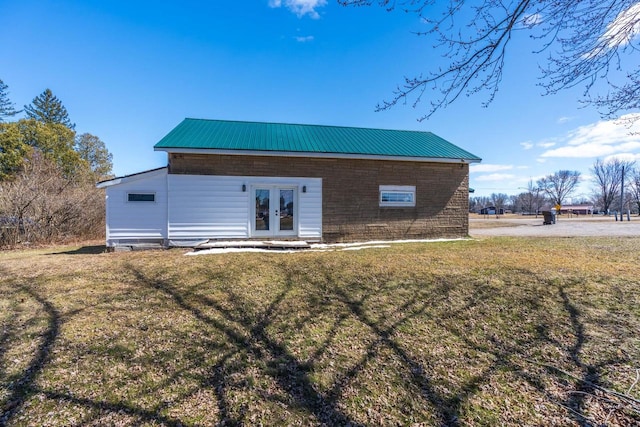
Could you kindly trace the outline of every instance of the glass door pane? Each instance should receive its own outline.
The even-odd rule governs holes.
[[[294,189],[280,189],[279,192],[280,207],[279,212],[279,231],[294,231],[294,216],[295,212],[294,205]]]
[[[270,189],[255,189],[255,231],[265,230],[269,230],[270,206]]]

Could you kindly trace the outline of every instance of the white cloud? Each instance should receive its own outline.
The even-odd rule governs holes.
[[[640,3],[635,3],[621,13],[608,25],[607,30],[599,39],[604,42],[607,47],[612,48],[628,44],[636,37],[640,34]]]
[[[525,150],[529,150],[533,148],[534,146],[534,144],[530,142],[521,142],[520,144],[523,148]]]
[[[300,18],[308,14],[313,19],[319,19],[320,16],[316,9],[323,7],[327,4],[327,0],[269,0],[268,7],[275,8],[279,8],[283,6],[290,10],[291,12],[296,14]]]
[[[543,142],[539,142],[539,143],[535,145],[539,146],[537,147],[548,148],[552,147],[556,145],[556,142],[550,141],[544,141]]]
[[[475,178],[475,181],[479,181],[483,182],[490,181],[504,181],[508,180],[510,181],[517,177],[515,176],[517,175],[509,174],[505,174],[495,173],[493,174],[483,175]]]
[[[640,150],[640,141],[636,141],[617,145],[608,145],[595,142],[591,143],[587,143],[577,146],[567,146],[548,151],[542,154],[543,157],[585,158],[594,158],[613,155],[617,153],[632,150]]]
[[[640,160],[640,153],[620,153],[606,157],[602,160],[605,162],[616,159],[623,161],[629,161],[631,162]]]
[[[576,117],[570,117],[564,116],[557,119],[557,121],[558,124],[563,124],[568,122],[574,119]]]
[[[474,173],[495,172],[505,170],[509,170],[513,169],[513,165],[506,165],[486,164],[472,164],[470,167],[470,172]]]
[[[296,41],[303,43],[312,41],[314,40],[314,36],[297,36],[295,37]]]
[[[540,156],[546,158],[556,157],[565,158],[590,158],[603,157],[623,153],[631,153],[635,155],[640,151],[640,120],[635,121],[631,126],[625,126],[620,123],[633,118],[632,114],[622,117],[618,120],[601,121],[578,128],[569,132],[561,142],[562,146],[545,152]]]

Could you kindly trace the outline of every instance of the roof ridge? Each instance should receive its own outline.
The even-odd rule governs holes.
[[[404,132],[430,133],[429,134],[435,135],[433,132],[424,130],[399,129],[389,128],[376,128],[360,126],[334,125],[328,125],[308,123],[298,123],[276,122],[268,122],[248,120],[213,119],[203,118],[185,117],[185,120],[220,122],[231,123],[254,124],[280,125],[291,126],[318,127],[345,129],[353,129],[362,130],[381,131]]]

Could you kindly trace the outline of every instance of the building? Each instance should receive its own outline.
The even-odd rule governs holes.
[[[563,214],[586,215],[592,215],[594,211],[594,205],[589,205],[583,204],[581,205],[568,205],[562,206],[559,213],[565,215]]]
[[[186,119],[155,145],[155,150],[168,152],[168,167],[116,178],[98,183],[98,187],[106,189],[107,246],[155,244],[165,246],[195,246],[213,240],[258,239],[264,240],[281,239],[334,242],[370,239],[405,239],[467,236],[468,232],[468,192],[469,164],[482,159],[429,132],[371,129],[329,126]]]
[[[480,209],[479,213],[482,215],[504,215],[505,213],[509,213],[511,212],[507,212],[504,208],[497,208],[494,206],[488,206],[490,207],[485,207]]]

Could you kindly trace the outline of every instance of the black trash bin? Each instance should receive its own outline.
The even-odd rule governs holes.
[[[543,216],[543,225],[550,225],[555,223],[555,219],[554,217],[555,215],[550,211],[544,211],[542,212]]]

